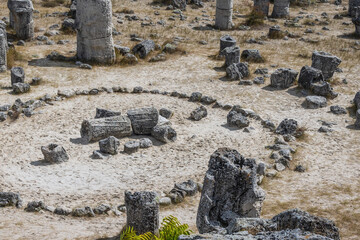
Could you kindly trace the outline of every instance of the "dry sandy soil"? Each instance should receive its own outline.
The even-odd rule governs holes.
[[[333,15],[344,13],[343,7],[348,5],[346,0],[340,7],[327,3],[319,4],[303,9],[296,7],[291,9],[291,16],[312,14],[321,20],[321,12],[329,13],[330,31],[322,30],[322,25],[287,28],[283,26],[284,20],[280,20],[276,23],[265,21],[265,26],[255,28],[250,31],[198,31],[191,28],[213,22],[204,20],[191,23],[196,17],[213,19],[215,2],[207,2],[204,9],[188,9],[185,13],[188,21],[168,21],[171,11],[165,11],[165,6],[155,9],[150,0],[134,1],[114,1],[113,11],[131,9],[141,18],[148,16],[155,22],[161,19],[167,20],[166,26],[140,27],[140,21],[119,23],[114,19],[114,27],[123,34],[113,38],[129,48],[135,44],[130,41],[130,33],[136,33],[145,38],[156,35],[154,39],[159,45],[178,36],[185,38],[180,47],[188,52],[183,55],[173,55],[166,62],[152,63],[141,61],[137,66],[95,66],[92,71],[75,68],[73,64],[53,64],[41,59],[54,50],[70,56],[76,51],[76,35],[64,35],[49,37],[55,41],[69,38],[70,44],[49,46],[28,42],[25,47],[16,46],[17,55],[14,65],[25,67],[27,81],[34,77],[43,77],[43,84],[32,88],[31,92],[20,96],[10,94],[10,71],[0,74],[0,105],[13,103],[18,97],[24,101],[42,96],[47,93],[54,95],[60,89],[87,89],[104,86],[122,86],[130,89],[136,86],[152,89],[190,93],[197,91],[216,98],[223,103],[237,104],[254,110],[263,118],[268,118],[278,124],[285,118],[295,118],[306,130],[304,137],[290,144],[297,149],[293,162],[302,164],[308,168],[304,174],[289,170],[282,172],[272,179],[266,179],[261,186],[268,192],[263,208],[263,217],[271,217],[284,210],[296,207],[335,221],[340,230],[343,239],[359,239],[360,199],[360,132],[351,128],[354,121],[351,102],[356,91],[360,90],[359,70],[359,52],[354,48],[356,39],[352,37],[354,25],[344,26],[343,22],[351,22],[350,18],[334,20]],[[199,104],[167,96],[147,94],[103,94],[96,96],[80,96],[39,108],[39,113],[29,118],[22,116],[15,121],[1,122],[0,147],[0,191],[19,192],[25,202],[41,199],[50,206],[83,207],[107,203],[115,206],[123,203],[124,190],[154,190],[160,193],[170,190],[174,183],[191,179],[202,182],[210,155],[219,147],[228,147],[236,149],[244,156],[271,163],[271,151],[264,148],[274,142],[275,135],[261,127],[259,122],[252,120],[251,124],[256,130],[250,134],[226,127],[226,111],[208,108],[209,116],[198,122],[188,120],[189,115]],[[342,73],[336,73],[332,81],[335,91],[340,92],[339,97],[329,101],[328,105],[340,105],[350,109],[350,114],[338,116],[330,113],[329,107],[312,110],[301,107],[305,97],[296,86],[286,90],[272,91],[265,87],[270,83],[267,78],[265,85],[240,86],[235,82],[226,82],[219,80],[226,73],[215,70],[224,63],[209,57],[217,53],[219,46],[219,37],[225,33],[234,35],[241,49],[259,49],[267,61],[260,64],[250,64],[251,72],[260,67],[267,67],[272,72],[278,67],[289,67],[299,71],[303,65],[311,65],[311,52],[315,50],[327,51],[342,58]],[[91,152],[99,148],[97,143],[83,144],[80,138],[81,121],[94,117],[96,107],[118,110],[125,114],[128,109],[147,106],[166,107],[173,110],[175,114],[171,121],[178,134],[178,140],[174,143],[163,145],[155,141],[155,146],[132,155],[119,154],[107,160],[94,160],[90,158]],[[12,208],[0,208],[0,239],[95,239],[99,237],[116,235],[125,223],[126,216],[100,216],[88,219],[58,216],[47,212],[35,214]],[[196,232],[195,222],[199,195],[180,204],[161,209],[161,216],[174,215]],[[298,33],[307,39],[320,40],[315,45],[298,39],[280,40],[265,40],[265,45],[247,44],[245,39],[265,36],[270,25],[278,24],[293,33]],[[40,147],[49,143],[57,143],[65,147],[71,159],[62,165],[43,165]],[[56,23],[61,24],[63,17],[45,17],[46,12],[67,11],[68,7],[44,8],[39,1],[35,1],[35,8],[41,12],[35,15],[36,36],[45,34],[39,31]],[[250,2],[235,0],[235,24],[240,25],[250,11]],[[319,119],[336,123],[333,132],[326,134],[317,131],[321,125]],[[8,16],[7,4],[3,0],[0,4],[0,16]],[[314,34],[304,34],[305,28],[313,28]],[[199,45],[199,40],[206,40],[209,45]],[[349,84],[341,83],[345,77]],[[122,145],[129,139],[121,139]],[[154,11],[158,11],[161,15],[155,16]],[[211,17],[201,17],[205,14]]]

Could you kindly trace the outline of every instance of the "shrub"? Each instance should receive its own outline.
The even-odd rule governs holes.
[[[263,13],[260,12],[255,10],[252,10],[250,14],[247,17],[246,22],[245,24],[249,26],[263,25],[264,23],[264,17]]]

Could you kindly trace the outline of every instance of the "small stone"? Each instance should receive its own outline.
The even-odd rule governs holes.
[[[138,141],[129,141],[125,143],[124,148],[124,152],[128,154],[130,154],[134,153],[138,151],[140,147],[140,145]]]
[[[62,207],[58,207],[54,210],[54,214],[68,216],[66,215],[70,215],[72,212],[72,210],[68,208]]]
[[[280,172],[285,170],[286,168],[283,164],[279,163],[276,163],[275,165],[275,169]]]
[[[108,154],[115,155],[118,153],[118,149],[120,145],[120,141],[115,137],[114,136],[110,136],[109,138],[103,139],[99,141],[99,147],[101,152],[104,153]]]
[[[330,128],[325,126],[321,126],[318,131],[324,133],[333,132],[333,129]]]
[[[160,206],[167,206],[171,205],[171,199],[168,197],[164,197],[160,199],[159,202]]]
[[[92,155],[91,157],[94,159],[108,159],[110,156],[109,155],[98,150],[95,150]]]
[[[169,119],[173,116],[173,112],[170,110],[165,108],[161,108],[159,111],[159,115],[167,119]]]
[[[190,118],[196,121],[200,121],[201,119],[206,117],[207,115],[207,109],[203,106],[201,106],[197,108],[192,112],[191,111]]]
[[[111,206],[106,204],[102,204],[97,207],[93,209],[93,212],[96,214],[106,214],[111,210]]]
[[[331,106],[330,109],[330,111],[334,114],[339,115],[343,114],[347,114],[347,113],[346,109],[340,106],[336,105],[335,106]]]
[[[305,100],[305,105],[307,108],[312,109],[322,108],[327,106],[327,101],[325,97],[319,96],[307,96]]]
[[[56,144],[49,144],[49,145],[41,147],[41,150],[44,156],[44,160],[51,163],[60,163],[67,162],[69,159],[69,157],[63,147]]]
[[[197,102],[201,101],[202,95],[200,92],[195,92],[191,94],[189,101],[193,102]]]
[[[140,148],[149,148],[153,146],[153,142],[148,138],[143,138],[139,140]]]
[[[25,211],[30,212],[38,212],[44,209],[45,209],[45,204],[41,201],[33,201],[28,203],[26,209],[25,207]]]
[[[294,170],[294,171],[299,172],[304,172],[307,170],[301,165],[297,165]]]
[[[72,216],[77,217],[95,217],[95,215],[92,209],[93,208],[87,207],[83,207],[85,208],[77,208],[72,211]]]
[[[155,139],[164,143],[167,143],[176,141],[177,137],[177,133],[176,132],[171,126],[167,125],[157,125],[152,129],[151,134]]]

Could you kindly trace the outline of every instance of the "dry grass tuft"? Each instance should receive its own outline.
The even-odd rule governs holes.
[[[256,26],[263,25],[264,23],[264,16],[261,12],[254,10],[251,11],[251,12],[247,17],[245,24],[248,26]]]
[[[43,0],[41,4],[42,7],[52,8],[57,7],[60,5],[67,3],[69,2],[66,0]]]

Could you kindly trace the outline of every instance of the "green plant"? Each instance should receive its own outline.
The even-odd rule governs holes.
[[[191,230],[187,229],[190,227],[186,224],[181,224],[177,218],[173,216],[169,216],[164,218],[161,224],[161,227],[159,231],[159,236],[154,235],[153,233],[149,232],[139,235],[137,235],[134,229],[130,226],[125,229],[120,235],[120,240],[177,240],[180,235],[189,235],[191,234]]]

